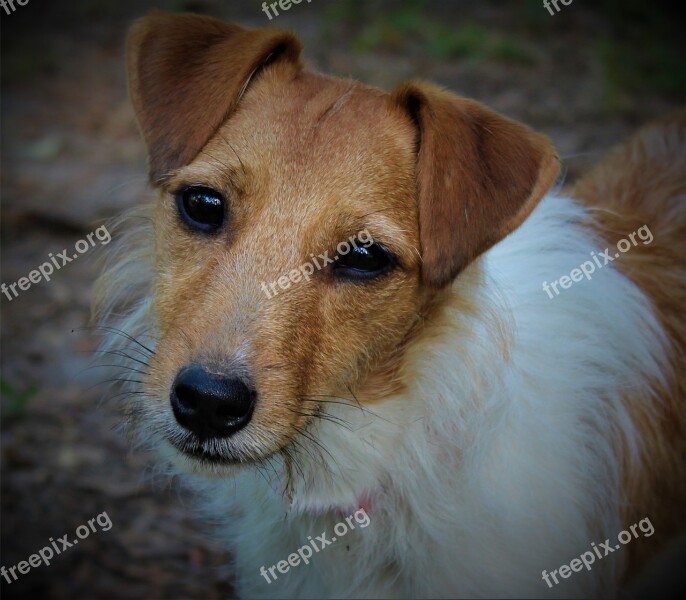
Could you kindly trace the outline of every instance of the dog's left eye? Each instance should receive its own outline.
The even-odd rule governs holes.
[[[193,186],[181,190],[176,197],[178,210],[183,220],[192,227],[204,232],[213,232],[221,227],[225,218],[225,203],[222,194],[210,188],[201,186]]]
[[[379,244],[372,244],[367,247],[361,246],[354,248],[347,254],[338,256],[334,264],[333,268],[336,275],[351,278],[365,279],[372,278],[382,275],[391,270],[394,265],[393,257]]]

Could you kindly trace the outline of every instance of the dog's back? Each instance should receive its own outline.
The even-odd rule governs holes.
[[[629,252],[614,264],[649,295],[671,342],[670,354],[673,370],[659,404],[642,397],[627,396],[627,401],[644,445],[642,465],[639,471],[631,471],[626,474],[627,497],[631,499],[624,521],[631,522],[648,514],[653,521],[656,533],[651,543],[630,545],[629,575],[654,550],[654,546],[683,526],[686,519],[683,508],[686,504],[686,321],[683,310],[686,305],[686,110],[649,124],[616,150],[573,187],[572,195],[597,210],[596,216],[601,228],[599,232],[610,244],[615,244],[627,232],[648,224],[655,239],[640,252]]]

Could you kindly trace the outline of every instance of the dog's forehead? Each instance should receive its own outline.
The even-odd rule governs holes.
[[[315,73],[301,72],[294,78],[287,79],[278,76],[278,72],[268,72],[250,87],[242,100],[238,111],[226,124],[223,133],[227,139],[234,139],[257,162],[268,160],[273,167],[282,169],[285,173],[297,170],[302,178],[304,169],[325,169],[332,173],[355,166],[363,175],[372,170],[383,176],[382,171],[395,169],[399,160],[406,166],[413,161],[415,132],[409,119],[391,104],[387,93],[354,81],[338,79]]]
[[[241,181],[238,185],[241,191],[234,201],[235,222],[256,222],[268,214],[261,231],[264,235],[296,229],[320,230],[322,220],[329,221],[324,230],[334,235],[333,228],[365,228],[365,215],[376,214],[376,223],[393,221],[393,227],[412,230],[415,222],[416,130],[409,117],[391,103],[388,93],[353,81],[337,79],[314,73],[302,72],[296,77],[284,77],[275,70],[264,74],[249,86],[237,109],[186,172],[186,178],[202,180],[207,173],[210,181],[228,165]]]

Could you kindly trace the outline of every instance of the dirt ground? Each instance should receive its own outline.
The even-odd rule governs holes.
[[[686,54],[677,3],[577,0],[551,17],[539,0],[463,1],[404,1],[315,0],[295,6],[270,23],[257,1],[33,0],[9,14],[0,9],[2,42],[1,128],[1,281],[10,285],[64,249],[70,249],[105,220],[138,203],[146,190],[145,155],[127,99],[122,43],[129,23],[152,7],[209,14],[255,26],[275,25],[295,30],[304,39],[306,60],[318,68],[387,88],[407,78],[431,79],[531,125],[552,137],[564,159],[570,181],[638,126],[685,104],[686,82],[682,61]],[[119,430],[116,403],[102,400],[100,383],[109,377],[106,368],[90,368],[97,338],[88,327],[90,289],[105,248],[98,243],[52,275],[52,280],[36,283],[13,299],[1,296],[0,372],[2,452],[1,473],[2,525],[1,565],[12,567],[55,540],[105,511],[113,523],[110,530],[94,532],[45,566],[37,567],[10,584],[0,581],[4,598],[227,598],[232,592],[229,558],[213,540],[212,526],[198,518],[188,494],[173,481],[154,476],[147,457],[130,452],[126,438]]]

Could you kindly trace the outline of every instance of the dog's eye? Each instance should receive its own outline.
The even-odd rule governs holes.
[[[182,219],[193,228],[206,232],[211,232],[220,228],[224,221],[225,216],[224,197],[218,192],[210,188],[201,186],[193,186],[181,190],[177,195],[177,206]]]
[[[367,279],[376,277],[384,274],[392,269],[395,263],[392,257],[381,245],[374,243],[367,247],[362,246],[354,247],[347,254],[338,256],[334,264],[333,269],[336,276],[354,279]]]

